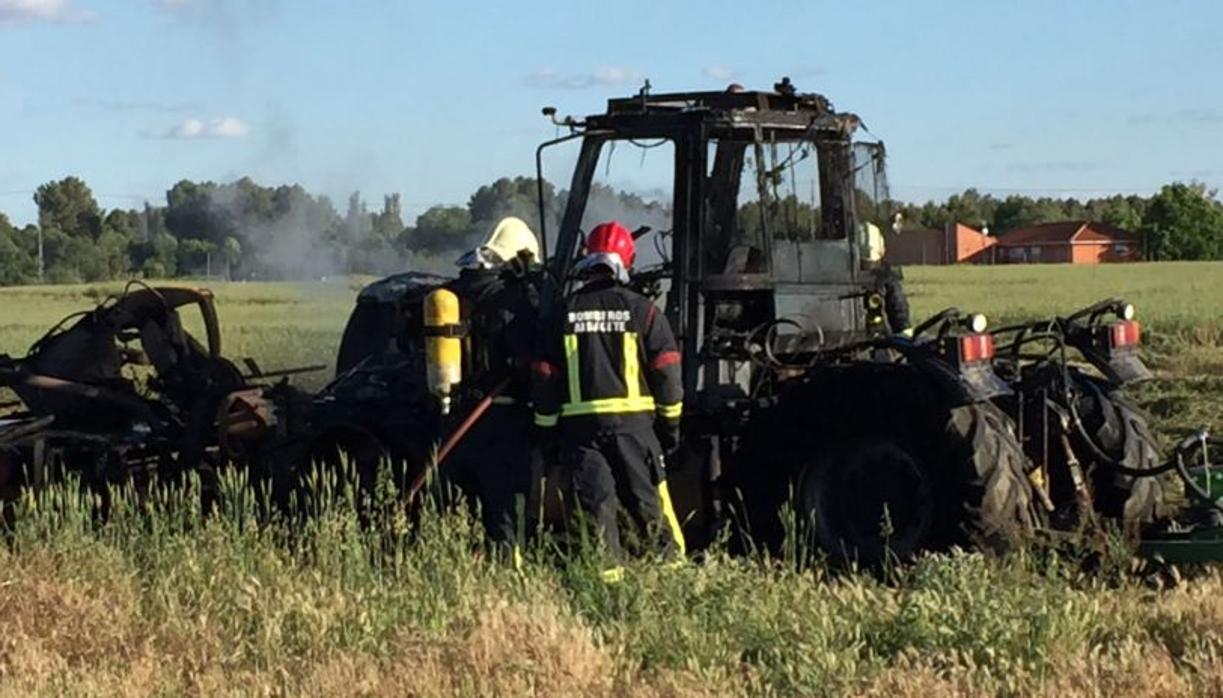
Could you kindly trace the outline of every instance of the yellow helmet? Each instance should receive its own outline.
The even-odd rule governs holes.
[[[539,243],[534,233],[526,223],[519,218],[511,216],[502,219],[495,224],[482,244],[464,255],[457,262],[458,266],[466,268],[495,268],[514,260],[523,252],[528,253],[535,261],[540,259]]]

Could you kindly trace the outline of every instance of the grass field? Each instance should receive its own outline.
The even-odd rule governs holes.
[[[523,571],[471,554],[481,540],[478,528],[463,515],[427,515],[417,538],[406,535],[402,514],[389,504],[377,536],[361,529],[343,503],[295,535],[254,525],[237,500],[204,524],[178,501],[120,510],[104,527],[93,525],[84,505],[66,488],[25,506],[8,546],[0,548],[0,695],[190,695],[609,695],[682,696],[741,695],[1223,695],[1223,576],[1218,569],[1194,570],[1190,581],[1134,575],[1122,549],[1089,575],[1071,558],[1033,548],[1001,560],[970,554],[931,557],[882,581],[864,574],[832,575],[821,566],[713,555],[706,563],[673,569],[646,561],[632,566],[623,585],[600,583],[593,554],[559,561],[544,545],[531,549]],[[1223,427],[1223,264],[1155,264],[1093,268],[1048,267],[906,269],[908,287],[919,318],[951,304],[1002,320],[1044,316],[1120,293],[1136,304],[1151,337],[1148,355],[1159,377],[1138,392],[1167,435],[1201,424]],[[228,355],[256,357],[267,368],[331,360],[357,284],[215,284]],[[19,354],[58,317],[88,305],[116,287],[0,288],[0,353]]]

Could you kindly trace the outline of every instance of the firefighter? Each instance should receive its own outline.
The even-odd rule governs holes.
[[[539,243],[528,225],[516,217],[506,217],[495,224],[482,244],[459,258],[460,275],[448,286],[459,298],[467,324],[463,389],[459,412],[475,404],[508,378],[507,386],[492,398],[491,406],[460,441],[439,470],[444,478],[480,506],[481,518],[490,542],[512,546],[516,562],[525,528],[526,497],[529,489],[531,457],[530,362],[536,340],[539,304],[543,275],[539,267]]]
[[[864,227],[864,241],[862,247],[863,258],[865,265],[871,272],[882,294],[885,317],[892,332],[910,338],[913,333],[909,306],[903,288],[903,273],[886,260],[886,241],[879,227],[872,223],[866,223]]]
[[[666,316],[647,298],[626,287],[635,255],[635,241],[625,226],[613,221],[595,226],[587,242],[587,254],[576,266],[585,283],[543,320],[540,350],[532,368],[535,423],[547,438],[554,438],[561,463],[570,470],[579,507],[593,519],[612,558],[619,563],[624,557],[617,520],[619,505],[624,504],[639,532],[665,554],[680,557],[685,553],[684,538],[668,492],[663,455],[678,448],[682,398],[680,354]],[[608,581],[617,581],[622,572],[618,566],[604,572]]]

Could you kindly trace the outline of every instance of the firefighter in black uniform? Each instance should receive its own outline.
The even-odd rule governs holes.
[[[913,332],[909,305],[903,287],[903,275],[900,269],[892,265],[886,258],[886,241],[880,228],[872,223],[866,223],[863,227],[864,238],[862,248],[863,265],[871,272],[876,288],[881,292],[885,317],[892,333],[911,337]],[[899,229],[899,219],[893,227]]]
[[[641,534],[668,555],[681,556],[685,553],[684,538],[668,492],[663,455],[677,448],[683,395],[680,373],[680,354],[665,315],[647,298],[625,287],[636,252],[631,232],[615,221],[596,226],[587,239],[587,255],[576,267],[587,276],[584,284],[543,321],[540,349],[532,369],[535,422],[547,438],[555,439],[562,464],[571,469],[576,497],[584,512],[593,518],[613,559],[624,559],[616,513],[623,503]],[[608,581],[617,581],[622,572],[618,566],[604,572]]]
[[[526,502],[531,475],[531,420],[529,366],[537,340],[539,299],[544,276],[538,265],[539,247],[533,231],[519,218],[508,217],[497,223],[484,243],[458,260],[461,275],[447,286],[459,297],[467,327],[462,404],[474,405],[508,379],[504,388],[493,397],[491,406],[458,443],[440,469],[442,476],[480,506],[482,522],[490,541],[512,545],[516,561],[526,524]]]

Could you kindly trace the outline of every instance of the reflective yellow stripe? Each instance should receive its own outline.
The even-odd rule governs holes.
[[[569,400],[575,402],[581,401],[580,368],[579,362],[578,338],[575,334],[564,335],[564,345],[568,380]]]
[[[534,418],[534,422],[536,426],[547,428],[554,427],[557,425],[559,418],[559,414],[547,414],[535,413]]]
[[[609,398],[564,404],[561,408],[561,416],[572,416],[596,414],[610,414],[652,412],[655,408],[655,403],[652,397],[624,398]]]
[[[517,399],[513,397],[497,395],[491,400],[491,404],[498,405],[513,405],[517,404]]]
[[[663,515],[679,552],[681,556],[686,555],[686,544],[680,523],[674,509],[666,480],[662,480],[658,484],[657,489]]]
[[[657,410],[658,414],[665,418],[672,419],[679,419],[682,415],[683,407],[682,403],[668,404],[657,404]]]
[[[623,336],[623,376],[627,390],[626,397],[632,399],[640,396],[640,387],[637,333],[627,332]]]

